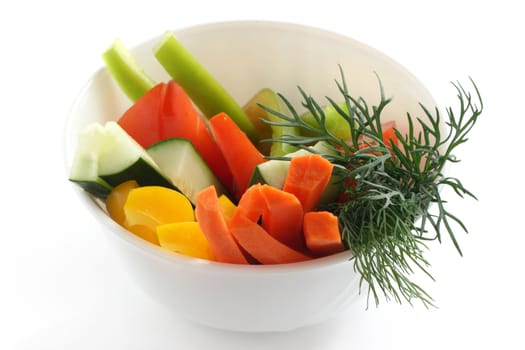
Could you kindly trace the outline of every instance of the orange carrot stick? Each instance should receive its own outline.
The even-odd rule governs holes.
[[[327,211],[312,211],[314,212],[309,212],[304,215],[303,230],[308,249],[317,256],[324,256],[344,251],[345,249],[341,239],[337,216]]]
[[[266,203],[260,191],[262,185],[258,183],[251,186],[244,192],[239,200],[237,207],[234,212],[233,216],[241,214],[246,217],[255,222],[259,222],[266,209]]]
[[[253,257],[262,264],[276,264],[298,262],[312,259],[312,258],[293,249],[278,241],[265,231],[264,228],[243,215],[234,215],[229,226],[230,231],[240,245]]]
[[[291,159],[288,173],[283,186],[284,191],[294,194],[302,204],[304,212],[308,212],[314,210],[318,204],[324,191],[330,180],[333,168],[333,164],[318,154],[309,154],[307,155],[295,157]]]
[[[266,203],[266,207],[262,219],[262,226],[268,233],[281,242],[294,249],[304,251],[306,247],[302,230],[303,218],[304,212],[300,201],[295,195],[267,185],[261,185],[260,192]]]
[[[220,149],[233,176],[233,194],[237,201],[247,188],[251,177],[256,166],[265,161],[265,159],[248,137],[235,123],[229,116],[224,113],[220,113],[209,119],[209,125],[215,140]]]
[[[209,186],[198,193],[196,197],[196,206],[195,213],[197,221],[203,233],[207,239],[213,252],[214,256],[217,261],[224,262],[242,264],[248,264],[246,257],[242,254],[241,250],[230,233],[220,206],[219,200],[214,186]]]

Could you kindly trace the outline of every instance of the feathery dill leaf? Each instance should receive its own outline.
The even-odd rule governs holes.
[[[475,197],[458,179],[444,175],[444,168],[449,163],[458,161],[452,152],[464,142],[484,108],[479,91],[474,81],[470,79],[475,91],[474,96],[459,83],[453,83],[459,102],[459,110],[455,111],[452,107],[447,108],[447,131],[443,133],[442,118],[437,107],[432,111],[420,105],[424,117],[415,118],[407,113],[407,130],[402,131],[395,129],[396,143],[383,140],[383,122],[380,115],[392,100],[387,98],[379,76],[380,102],[370,107],[363,98],[350,95],[344,72],[340,66],[341,81],[335,81],[346,106],[346,112],[334,99],[327,97],[327,101],[350,126],[350,139],[343,140],[333,135],[325,124],[326,117],[321,105],[302,88],[298,87],[303,99],[302,105],[314,118],[319,127],[314,127],[302,120],[301,116],[291,103],[283,95],[279,94],[290,113],[281,113],[263,105],[261,107],[280,118],[279,122],[265,121],[269,124],[299,128],[301,132],[297,135],[286,135],[266,141],[287,143],[305,149],[315,142],[324,141],[339,151],[335,154],[324,154],[334,165],[334,173],[344,182],[343,195],[346,200],[329,204],[325,208],[338,216],[342,239],[352,252],[355,269],[361,276],[360,286],[368,289],[368,298],[372,298],[377,305],[382,295],[387,300],[393,299],[398,302],[419,300],[426,306],[434,305],[432,297],[412,279],[416,269],[433,279],[429,270],[430,265],[423,255],[427,249],[426,242],[434,240],[441,242],[443,234],[448,235],[458,252],[462,254],[453,229],[458,226],[467,233],[467,228],[458,217],[449,211],[440,191],[442,187],[450,187],[460,197]]]

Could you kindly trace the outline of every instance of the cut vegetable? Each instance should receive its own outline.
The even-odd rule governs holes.
[[[233,182],[232,175],[220,150],[211,135],[205,120],[200,116],[186,93],[179,84],[171,80],[167,83],[159,83],[125,112],[118,120],[119,125],[141,145],[147,148],[160,141],[172,138],[182,138],[190,140],[209,167],[224,185],[230,190]]]
[[[233,214],[232,219],[237,216],[243,216],[256,223],[260,224],[269,234],[280,242],[294,249],[301,250],[306,249],[302,232],[303,210],[300,202],[294,195],[273,187],[266,185],[255,184],[249,187],[245,192],[240,199],[236,209]]]
[[[154,49],[154,54],[157,59],[173,79],[180,84],[203,113],[210,118],[221,112],[227,113],[235,122],[244,133],[254,142],[258,140],[258,135],[253,125],[242,109],[237,103],[221,85],[208,71],[179,41],[172,32],[166,32],[163,36],[158,44]]]
[[[260,191],[261,186],[260,184],[256,184],[249,187],[242,195],[232,216],[238,215],[242,215],[246,217],[255,222],[259,222],[266,209],[266,202]]]
[[[210,119],[209,123],[213,136],[226,160],[234,181],[232,195],[238,200],[242,194],[247,188],[251,177],[255,167],[265,161],[262,155],[246,135],[233,121],[226,113],[220,113]]]
[[[126,201],[129,193],[131,190],[138,187],[138,183],[134,180],[129,180],[113,188],[106,200],[106,208],[111,218],[123,227],[127,226],[125,218],[126,218],[124,207]]]
[[[147,151],[158,166],[164,175],[168,177],[176,187],[194,203],[198,192],[209,186],[214,186],[219,195],[226,193],[224,186],[212,172],[190,141],[186,139],[174,138],[161,141],[148,148]]]
[[[155,81],[147,75],[124,45],[120,39],[116,39],[108,49],[103,53],[102,57],[106,65],[107,69],[120,88],[130,100],[135,101],[137,100],[147,92],[155,85]]]
[[[129,191],[124,207],[124,212],[125,216],[124,227],[138,236],[154,244],[159,245],[156,229],[158,225],[176,222],[194,221],[194,215],[192,206],[188,199],[179,192],[164,187],[156,186],[145,186],[136,188]]]
[[[71,168],[70,171],[69,180],[75,183],[91,194],[98,198],[105,199],[111,191],[113,187],[99,176],[99,157],[100,149],[104,143],[105,133],[105,128],[98,123],[94,123],[83,129],[79,134]]]
[[[337,216],[327,211],[316,211],[314,212],[309,212],[304,215],[303,228],[306,244],[309,250],[317,256],[324,256],[341,252],[345,250],[344,246],[341,240],[341,236]]]
[[[160,246],[174,252],[188,256],[210,260],[214,260],[210,246],[200,227],[197,222],[191,221],[193,222],[180,222],[161,225],[157,226],[157,234]]]
[[[199,225],[203,233],[206,237],[209,243],[216,261],[241,264],[248,264],[247,260],[231,234],[226,223],[214,186],[211,186],[197,193],[195,214]]]
[[[233,215],[236,209],[236,205],[231,201],[229,197],[223,194],[224,195],[219,195],[219,204],[220,206],[226,222],[228,223]]]
[[[145,94],[138,99],[130,108],[128,108],[118,120],[118,124],[135,140],[144,148],[148,147],[162,139],[161,132],[160,120],[159,116],[166,93],[167,85],[164,83],[159,83],[152,88]]]
[[[394,144],[396,146],[397,146],[399,142],[395,130],[396,126],[396,122],[394,121],[390,121],[383,124],[382,125],[382,137],[384,142],[387,147],[392,148]]]
[[[295,250],[278,241],[274,238],[259,225],[243,215],[234,215],[229,225],[230,231],[240,245],[254,258],[262,264],[279,264],[296,262],[310,260],[311,257]]]
[[[300,202],[295,195],[267,185],[260,186],[260,192],[265,201],[266,205],[262,218],[262,226],[270,235],[291,248],[302,251],[305,247],[304,237],[302,231],[302,224],[304,212]]]
[[[334,136],[342,140],[350,140],[351,137],[350,126],[349,122],[342,116],[332,104],[321,107],[324,114],[324,126],[328,132],[329,132]],[[320,129],[319,123],[313,116],[312,112],[308,111],[301,115],[300,117],[305,123],[314,128]],[[337,105],[344,113],[348,114],[348,109],[345,101]],[[310,136],[319,136],[315,133],[312,132],[304,134]]]
[[[317,206],[332,176],[333,164],[318,154],[308,154],[310,155],[299,156],[291,159],[290,167],[282,189],[293,194],[302,202],[304,212],[308,212],[314,210]]]
[[[156,227],[159,225],[177,222],[191,221],[195,221],[193,208],[189,200],[184,195],[177,191],[168,188],[157,186],[145,186],[130,190],[124,206],[124,210],[126,217],[126,222],[128,226],[140,225],[148,227],[153,231],[156,231]]]
[[[159,242],[158,237],[155,229],[154,231],[151,227],[142,225],[133,225],[131,226],[127,226],[126,229],[130,232],[143,239],[153,244],[159,246]]]
[[[128,180],[135,180],[140,186],[156,185],[171,188],[175,188],[169,179],[165,177],[155,163],[143,148],[120,127],[116,122],[110,121],[103,126],[97,123],[90,124],[80,132],[78,145],[75,153],[70,175],[70,180],[77,183],[90,193],[104,199],[112,188]]]
[[[250,184],[260,183],[269,185],[277,188],[282,189],[290,166],[290,160],[271,159],[256,166],[250,180]],[[318,142],[309,148],[313,151],[311,152],[305,149],[300,149],[284,155],[285,158],[293,158],[298,156],[307,155],[315,153],[331,155],[335,154],[337,151],[332,147],[331,147],[324,142]]]
[[[272,131],[271,126],[263,121],[265,119],[270,119],[269,112],[261,107],[260,104],[264,105],[276,110],[280,110],[280,106],[278,97],[273,90],[267,88],[263,88],[254,95],[242,108],[252,123],[258,135],[259,140],[270,139],[272,136]],[[269,155],[272,144],[271,142],[260,142],[255,145],[263,155]]]

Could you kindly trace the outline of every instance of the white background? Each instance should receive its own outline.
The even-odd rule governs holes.
[[[480,348],[523,349],[524,306],[523,269],[524,230],[523,219],[525,213],[522,164],[525,154],[523,138],[525,81],[524,26],[519,1],[320,1],[316,2],[298,1],[144,1],[66,2],[52,1],[4,1],[0,6],[0,140],[2,161],[0,181],[0,349],[300,349],[476,349]],[[478,83],[486,108],[467,145],[457,150],[462,162],[450,169],[478,196],[479,201],[452,199],[450,205],[469,227],[470,234],[458,234],[465,255],[460,258],[448,242],[433,247],[428,256],[436,282],[427,284],[439,307],[433,310],[385,303],[367,310],[360,304],[324,324],[283,334],[240,334],[213,330],[190,324],[156,305],[133,284],[96,225],[71,190],[63,163],[62,146],[63,125],[76,94],[92,73],[102,65],[100,54],[117,35],[130,46],[166,31],[201,23],[235,19],[261,19],[297,22],[339,32],[378,48],[404,65],[427,85],[441,105],[456,103],[451,81],[467,82],[469,75]]]

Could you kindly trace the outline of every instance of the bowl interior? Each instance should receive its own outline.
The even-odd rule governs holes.
[[[370,104],[379,102],[380,96],[378,77],[380,78],[387,96],[393,97],[393,101],[384,112],[385,120],[398,120],[398,127],[402,130],[407,112],[416,115],[422,114],[418,103],[433,107],[435,103],[430,93],[410,72],[393,60],[380,52],[364,44],[342,35],[314,28],[294,24],[260,21],[236,21],[207,24],[175,31],[178,38],[210,72],[214,75],[241,105],[261,88],[269,87],[285,96],[300,110],[301,96],[296,86],[300,86],[321,103],[328,103],[324,96],[329,96],[336,100],[341,97],[335,82],[340,80],[339,66],[343,68],[351,93],[355,96],[363,96]],[[90,122],[116,120],[131,104],[115,84],[107,71],[102,67],[91,78],[83,88],[74,104],[66,127],[65,140],[66,165],[69,170],[79,130]],[[131,49],[140,65],[157,81],[164,81],[170,78],[153,56],[152,49],[159,39],[160,35]],[[79,191],[81,196],[92,212],[128,242],[154,254],[165,255],[162,251],[128,234],[117,225],[112,225],[101,205],[96,203],[87,195]],[[350,256],[346,251],[335,260],[346,260]],[[333,263],[335,258],[321,260],[316,264]],[[300,263],[293,266],[307,266],[311,269],[311,264]]]

